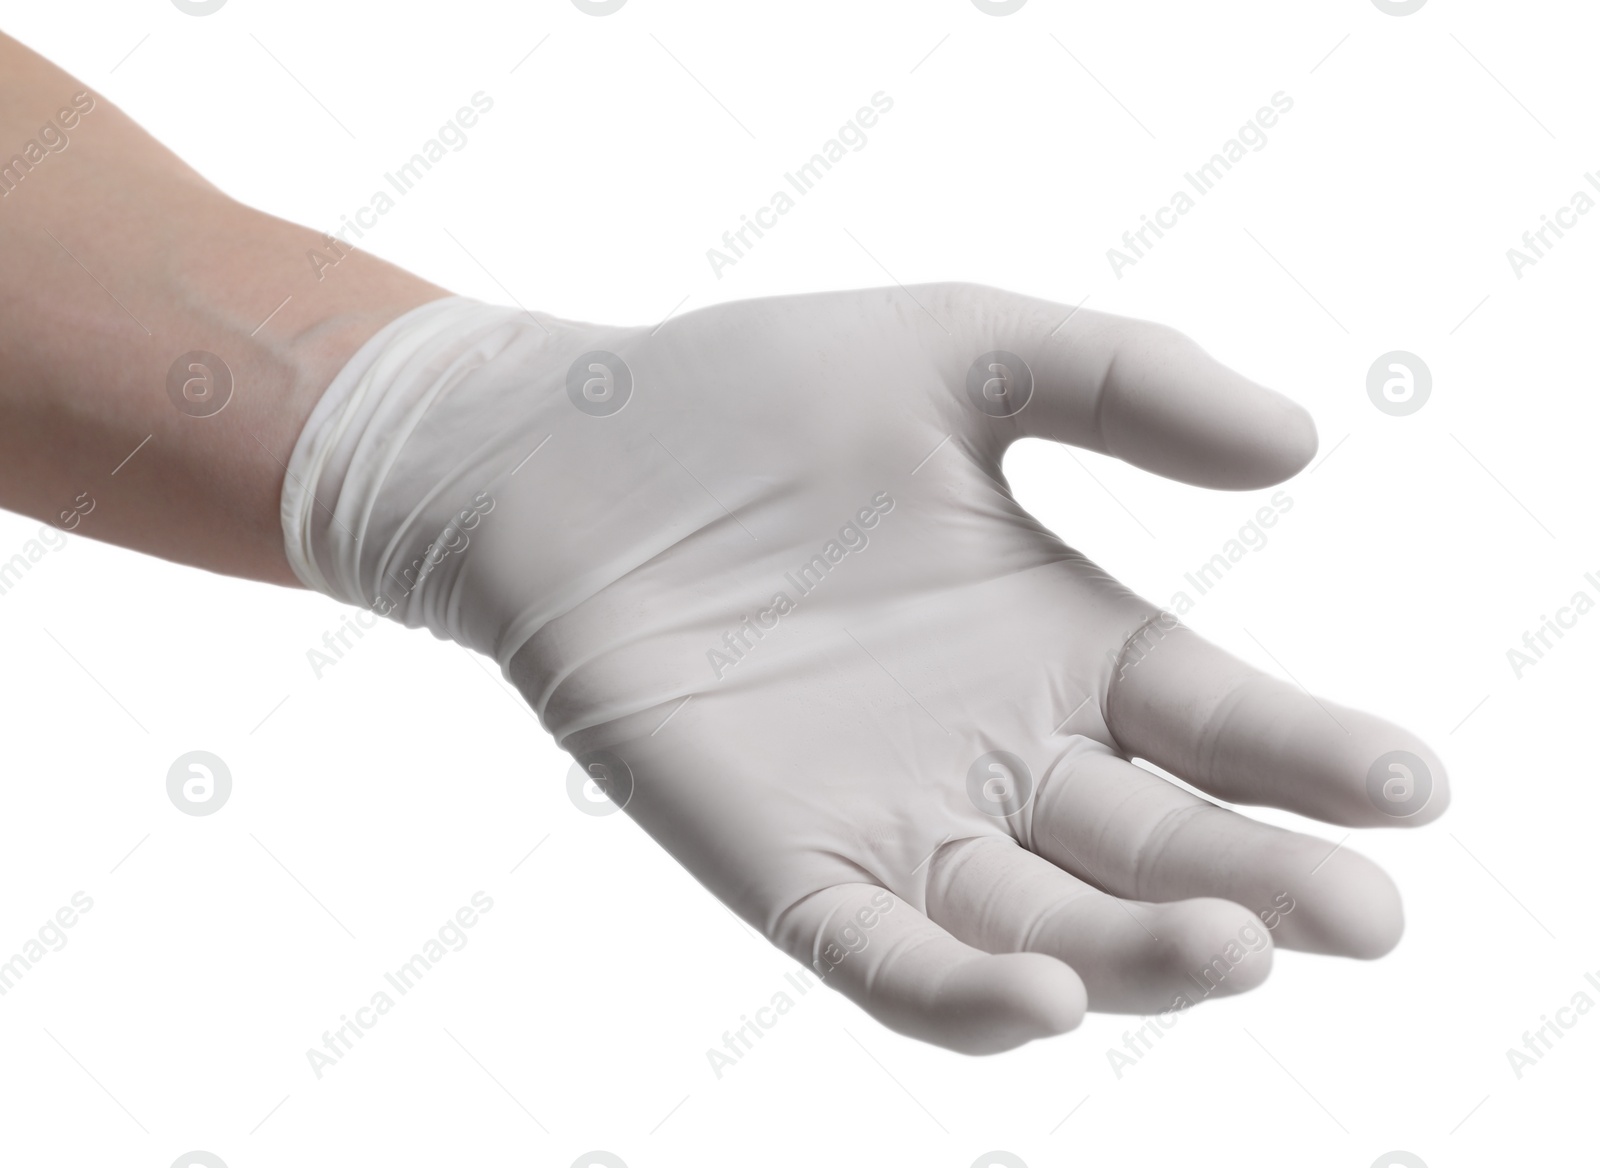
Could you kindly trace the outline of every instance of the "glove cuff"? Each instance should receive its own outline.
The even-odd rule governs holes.
[[[361,579],[360,551],[387,471],[430,402],[436,381],[413,373],[432,345],[484,305],[467,298],[452,296],[426,303],[395,318],[364,343],[324,390],[302,430],[287,465],[279,508],[288,559],[297,578],[308,588],[348,604],[381,609],[371,581]]]

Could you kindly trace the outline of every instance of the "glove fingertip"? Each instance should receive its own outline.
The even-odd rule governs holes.
[[[1063,962],[1043,954],[1023,952],[988,956],[953,971],[941,990],[938,1008],[949,1020],[970,1019],[972,1025],[954,1028],[952,1046],[969,1054],[986,1054],[1012,1049],[1035,1039],[1053,1036],[1075,1029],[1082,1021],[1087,1009],[1087,992],[1079,975]]]

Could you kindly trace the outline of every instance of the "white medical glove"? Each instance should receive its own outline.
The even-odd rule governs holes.
[[[1348,826],[1419,824],[1446,806],[1446,773],[1429,748],[1385,720],[1317,700],[1210,645],[1054,537],[1013,501],[1000,467],[1007,445],[1025,435],[1071,443],[1201,487],[1250,490],[1286,480],[1311,459],[1317,438],[1305,410],[1221,367],[1175,331],[975,286],[949,284],[807,295],[716,305],[651,328],[598,327],[452,297],[409,312],[376,335],[329,386],[294,450],[282,501],[288,551],[304,584],[491,655],[585,772],[732,910],[890,1028],[965,1052],[991,1052],[1075,1027],[1085,1009],[1150,1013],[1253,987],[1268,973],[1273,945],[1370,958],[1393,947],[1403,924],[1393,882],[1349,848],[1252,822],[1131,763],[1141,757],[1226,802],[1272,805]]]

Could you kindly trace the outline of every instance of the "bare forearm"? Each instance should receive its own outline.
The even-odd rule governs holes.
[[[285,462],[316,397],[364,340],[398,314],[447,293],[371,256],[351,252],[320,278],[306,254],[326,248],[320,234],[244,207],[218,191],[97,94],[13,40],[0,35],[0,319],[0,505],[108,541],[216,571],[286,584],[295,583],[284,556],[277,508]],[[222,364],[185,356],[213,354]]]

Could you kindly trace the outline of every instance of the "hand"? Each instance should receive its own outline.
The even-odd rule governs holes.
[[[1299,406],[1226,370],[1174,331],[978,287],[937,285],[778,298],[708,307],[653,329],[595,327],[449,298],[408,313],[367,344],[319,403],[291,461],[283,508],[291,561],[307,584],[490,653],[584,770],[732,910],[891,1028],[965,1052],[991,1052],[1075,1027],[1086,1009],[1151,1013],[1259,984],[1278,946],[1368,958],[1390,950],[1403,927],[1393,882],[1352,850],[1250,821],[1131,763],[1141,757],[1223,801],[1276,806],[1346,826],[1411,825],[1435,819],[1448,802],[1444,769],[1424,744],[1384,720],[1316,700],[1213,647],[1064,544],[1014,503],[1000,468],[1006,446],[1024,435],[1065,441],[1201,487],[1255,489],[1292,477],[1315,452],[1314,424]]]

